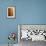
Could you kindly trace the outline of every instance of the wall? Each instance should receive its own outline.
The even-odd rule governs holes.
[[[18,31],[17,28],[17,24],[46,24],[46,0],[7,0],[3,1],[5,0],[0,0],[0,44],[7,44],[8,42],[7,35],[8,37],[9,32],[16,32],[16,35]],[[6,9],[9,5],[13,5],[16,6],[16,19],[7,19],[6,15],[7,17]],[[17,39],[16,42],[17,44]]]
[[[16,5],[16,10],[17,10],[16,14],[19,21],[17,22],[20,24],[46,24],[46,0],[17,0]]]
[[[7,44],[9,42],[8,38],[8,34],[11,32],[16,32],[16,36],[18,31],[17,30],[17,21],[16,23],[17,19],[9,19],[7,18],[7,14],[6,10],[7,12],[7,7],[10,6],[16,6],[16,0],[15,1],[11,0],[6,0],[8,1],[4,0],[6,1],[1,0],[3,1],[0,0],[0,11],[1,9],[0,14],[0,44]],[[17,38],[15,42],[17,43],[17,41],[18,43]]]

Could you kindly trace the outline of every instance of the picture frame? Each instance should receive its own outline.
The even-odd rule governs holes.
[[[8,7],[7,8],[7,18],[16,18],[16,8],[12,6],[13,7],[10,6]]]

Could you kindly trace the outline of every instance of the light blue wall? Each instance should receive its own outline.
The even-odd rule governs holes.
[[[7,0],[1,2],[0,0],[0,43],[8,43],[8,41],[7,37],[10,31],[11,32],[16,32],[16,35],[18,31],[17,28],[17,24],[46,24],[46,0],[10,0],[6,1]],[[7,19],[6,16],[7,16],[6,9],[9,5],[16,6],[16,19]],[[16,41],[17,43],[17,40]]]
[[[46,24],[46,0],[22,0],[20,1],[21,0],[17,1],[16,5],[17,3],[16,7],[17,9],[17,17],[19,17],[18,21],[19,19],[20,21],[18,23],[24,24],[22,23],[27,24]]]
[[[17,35],[17,19],[9,19],[7,18],[7,14],[6,10],[7,12],[7,7],[13,5],[11,6],[16,6],[16,1],[10,1],[12,0],[6,1],[7,0],[0,2],[0,11],[1,9],[0,14],[0,43],[8,43],[8,34],[11,32],[16,32]],[[14,42],[17,42],[17,38],[16,41]]]

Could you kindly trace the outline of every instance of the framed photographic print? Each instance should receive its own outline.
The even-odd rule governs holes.
[[[15,7],[8,7],[7,10],[7,18],[15,18],[15,12],[16,14],[15,9],[16,11]]]

